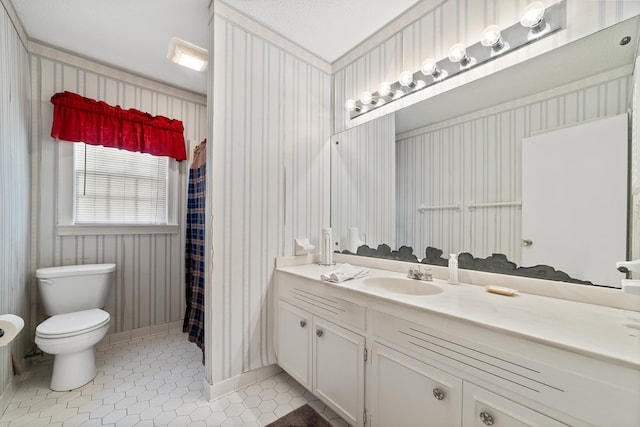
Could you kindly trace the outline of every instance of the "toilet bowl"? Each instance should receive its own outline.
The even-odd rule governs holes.
[[[53,316],[42,323],[36,329],[36,335],[35,342],[42,351],[55,356],[50,388],[55,391],[64,391],[74,389],[86,384],[96,376],[95,353],[95,346],[107,333],[110,321],[110,314],[97,308],[89,310]]]
[[[101,309],[105,304],[115,267],[114,263],[44,268],[36,270],[36,276],[46,312],[51,316],[36,327],[35,343],[43,352],[54,355],[53,371],[50,388],[55,391],[73,390],[90,382],[96,376],[95,345],[103,339],[108,331],[110,323],[110,314]]]

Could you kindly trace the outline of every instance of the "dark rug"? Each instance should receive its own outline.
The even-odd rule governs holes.
[[[267,425],[266,427],[331,427],[330,423],[320,416],[312,407],[307,404],[305,404],[275,421]]]

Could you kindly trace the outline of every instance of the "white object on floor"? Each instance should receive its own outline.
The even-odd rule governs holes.
[[[341,265],[335,269],[325,273],[321,274],[320,279],[331,282],[338,283],[351,279],[355,279],[363,277],[369,275],[369,270],[365,268],[361,267],[356,267],[346,263]]]
[[[36,275],[46,314],[52,316],[36,327],[35,342],[42,351],[54,355],[54,363],[50,388],[55,391],[73,390],[84,385],[93,379],[96,374],[94,346],[103,339],[109,328],[110,314],[100,309],[105,306],[111,285],[115,264],[83,265],[55,267],[37,269]]]

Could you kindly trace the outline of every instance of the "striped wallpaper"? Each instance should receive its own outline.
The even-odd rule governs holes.
[[[476,42],[483,27],[490,24],[509,25],[519,20],[520,11],[529,0],[425,0],[418,6],[425,13],[401,18],[409,22],[396,32],[386,28],[371,39],[381,41],[372,45],[365,43],[329,67],[291,43],[217,1],[211,4],[210,39],[211,62],[208,99],[212,150],[207,150],[215,169],[208,184],[212,195],[209,274],[213,291],[208,300],[208,325],[213,325],[208,345],[206,380],[212,385],[274,362],[270,341],[270,320],[269,288],[274,257],[293,254],[293,238],[308,237],[317,244],[320,228],[329,223],[330,131],[337,134],[352,126],[344,109],[344,101],[377,86],[382,79],[394,80],[403,69],[417,69],[426,56],[444,57],[449,46],[460,41]],[[570,28],[552,40],[539,43],[537,48],[512,55],[508,60],[492,62],[504,68],[524,60],[531,54],[541,53],[638,13],[638,4],[602,1],[598,3],[567,0]],[[518,113],[506,112],[424,136],[439,141],[458,139],[456,132],[484,132],[478,141],[499,153],[502,146],[491,140],[497,122],[503,122]],[[479,159],[474,171],[481,180],[503,183],[509,179],[506,173],[481,175],[482,163]],[[473,225],[481,229],[497,219],[494,213],[485,211],[475,213]],[[463,188],[479,201],[488,196],[478,187],[462,187],[472,179],[470,174],[466,181],[457,183],[457,191]],[[447,82],[447,89],[464,83],[474,73],[465,73],[464,79]],[[453,162],[457,152],[441,152],[441,156]],[[388,105],[387,113],[411,100],[401,101]],[[516,216],[506,218],[512,228],[518,227]],[[475,79],[497,70],[488,66]],[[509,156],[516,157],[517,151],[512,147]],[[509,191],[508,186],[502,185],[500,192]],[[366,114],[364,122],[375,116]]]
[[[629,223],[630,230],[629,237],[629,259],[636,259],[640,258],[640,55],[635,60],[635,72],[633,78],[633,87],[631,125],[632,144],[631,155],[631,189],[632,199],[630,204]],[[640,273],[634,273],[634,278],[640,278]]]
[[[29,190],[30,186],[29,165],[30,118],[29,111],[30,87],[30,74],[28,54],[3,4],[0,7],[0,162],[0,243],[0,314],[12,313],[21,316],[29,325],[29,244],[30,240],[29,223],[30,207]],[[31,338],[28,325],[11,345],[0,347],[0,414],[5,409],[13,387],[12,352],[16,357],[21,365],[24,355],[30,348]]]
[[[271,341],[271,308],[269,291],[275,257],[293,255],[294,238],[307,237],[317,244],[320,228],[329,226],[330,148],[330,74],[286,47],[291,44],[235,13],[223,4],[215,3],[210,26],[210,62],[213,66],[210,76],[209,99],[212,140],[212,150],[206,150],[214,169],[207,184],[211,192],[213,223],[211,240],[212,262],[209,266],[213,291],[207,301],[212,333],[206,378],[211,385],[275,362]]]
[[[347,236],[349,227],[358,227],[360,239],[370,247],[375,248],[383,242],[396,249],[396,206],[395,124],[393,113],[378,119],[350,129],[331,137],[331,225],[337,251],[347,249]]]
[[[412,132],[408,138],[401,137],[397,142],[398,200],[398,245],[410,245],[418,256],[423,257],[427,245],[443,249],[445,256],[449,253],[463,251],[482,257],[501,252],[513,261],[519,264],[521,252],[521,207],[495,207],[469,210],[469,202],[484,203],[521,200],[521,140],[540,132],[624,113],[629,108],[632,91],[631,68],[588,79],[576,86],[558,88],[547,92],[546,100],[528,98],[493,108],[485,114],[477,113],[455,119],[452,123],[433,126],[423,132]],[[449,209],[433,210],[420,213],[417,208],[421,205],[437,206],[461,204],[462,209]]]
[[[455,76],[439,84],[381,108],[381,112],[373,112],[351,121],[344,107],[345,101],[350,98],[357,99],[364,90],[374,92],[382,81],[395,81],[403,70],[419,71],[422,61],[430,57],[438,59],[446,58],[448,50],[455,43],[473,44],[479,40],[481,32],[486,26],[493,24],[506,27],[519,21],[521,11],[531,0],[450,0],[439,2],[432,0],[423,0],[428,10],[421,16],[401,16],[397,21],[406,21],[406,25],[398,31],[381,37],[377,45],[363,44],[332,64],[334,85],[333,109],[334,115],[334,133],[338,133],[351,126],[374,118],[379,114],[391,112],[408,105],[513,65],[640,13],[640,2],[603,0],[597,1],[567,0],[567,29],[542,40],[461,75]],[[544,0],[546,5],[555,4],[557,0]]]
[[[171,168],[179,181],[177,189],[177,233],[151,234],[59,235],[56,226],[63,221],[62,214],[68,207],[59,204],[69,204],[72,183],[64,181],[62,173],[72,167],[72,144],[53,140],[50,136],[53,108],[49,98],[55,93],[66,90],[126,108],[135,108],[157,115],[183,120],[189,153],[206,135],[207,123],[205,97],[184,92],[48,48],[29,44],[33,52],[31,66],[33,78],[33,95],[32,114],[35,122],[32,163],[32,211],[34,215],[32,227],[34,235],[33,268],[62,265],[113,262],[117,265],[115,284],[106,307],[112,317],[110,332],[114,337],[123,339],[169,328],[168,323],[181,321],[184,311],[184,223],[189,160],[180,163],[170,160]],[[35,296],[31,302],[37,304]]]

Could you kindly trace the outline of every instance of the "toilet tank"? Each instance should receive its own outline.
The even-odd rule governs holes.
[[[36,277],[38,281],[38,286],[46,314],[51,315],[63,314],[78,311],[104,307],[111,287],[113,283],[113,276],[116,268],[116,264],[89,264],[87,265],[76,265],[42,268],[36,270]]]

